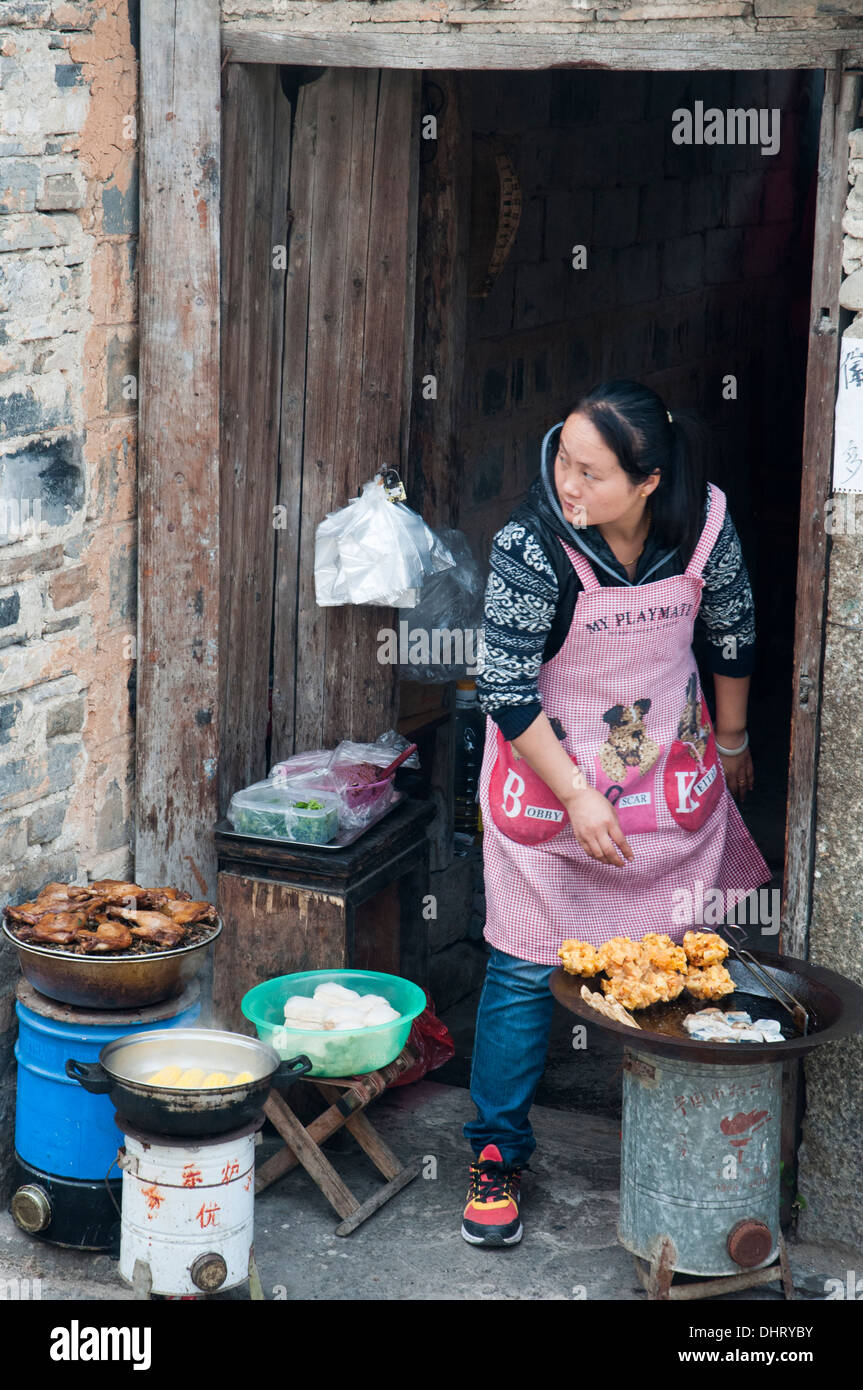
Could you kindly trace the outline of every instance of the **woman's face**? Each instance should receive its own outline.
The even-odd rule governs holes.
[[[626,523],[638,521],[644,509],[647,497],[659,482],[659,472],[636,484],[621,468],[616,456],[587,417],[574,412],[565,420],[554,465],[555,484],[565,519],[575,527],[594,526],[621,521]]]

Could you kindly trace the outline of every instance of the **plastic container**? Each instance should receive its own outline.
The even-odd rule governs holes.
[[[407,1041],[412,1022],[426,1008],[426,995],[419,986],[403,978],[378,972],[353,970],[318,970],[282,976],[260,983],[242,998],[241,1007],[244,1016],[255,1025],[259,1038],[274,1048],[285,1059],[304,1053],[313,1064],[311,1076],[336,1077],[368,1073],[386,1065],[397,1057]],[[380,994],[400,1015],[399,1020],[360,1030],[321,1030],[305,1031],[284,1026],[284,1004],[291,995],[313,996],[319,984],[334,982],[363,994]]]
[[[337,835],[339,828],[338,800],[323,793],[305,793],[268,781],[262,781],[234,794],[228,810],[228,819],[238,833],[264,838],[281,839],[310,844],[326,844]]]

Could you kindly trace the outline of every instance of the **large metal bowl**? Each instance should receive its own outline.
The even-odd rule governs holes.
[[[2,933],[16,948],[22,973],[31,985],[42,994],[57,1001],[75,1006],[118,1010],[142,1008],[180,995],[202,969],[207,951],[223,929],[220,918],[205,940],[191,945],[140,955],[109,957],[68,953],[61,950],[26,944],[17,939],[4,920]]]
[[[275,1051],[262,1042],[240,1034],[216,1030],[176,1028],[126,1035],[110,1042],[101,1049],[97,1063],[67,1059],[65,1069],[68,1077],[79,1082],[88,1092],[108,1095],[122,1117],[146,1132],[171,1135],[202,1136],[228,1131],[259,1117],[274,1080],[289,1081],[308,1073],[312,1064],[302,1055],[283,1062]],[[147,1079],[169,1064],[203,1068],[205,1072],[222,1071],[229,1075],[250,1072],[252,1081],[226,1087],[186,1089],[148,1084]]]

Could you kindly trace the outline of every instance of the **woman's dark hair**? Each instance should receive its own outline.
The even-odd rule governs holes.
[[[683,565],[688,564],[702,528],[705,497],[705,482],[702,463],[703,447],[696,421],[688,416],[681,420],[674,411],[673,423],[669,421],[666,405],[653,389],[634,380],[615,379],[598,384],[567,411],[567,417],[576,412],[588,418],[616,457],[623,471],[636,483],[646,480],[657,469],[660,474],[659,484],[650,497],[652,521],[658,543],[664,548],[678,547]]]

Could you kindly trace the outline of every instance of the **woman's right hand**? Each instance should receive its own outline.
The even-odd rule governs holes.
[[[619,867],[623,867],[625,860],[634,860],[634,855],[622,831],[615,809],[605,796],[594,788],[587,787],[576,792],[566,801],[566,807],[576,839],[587,854],[598,861]]]

